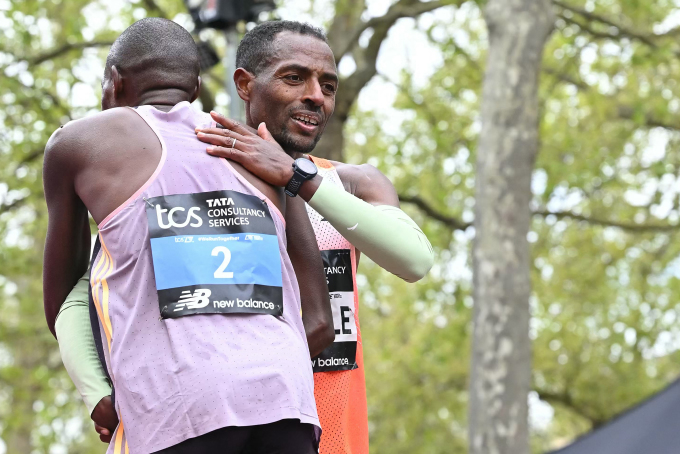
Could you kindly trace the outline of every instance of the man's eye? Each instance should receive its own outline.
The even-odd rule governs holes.
[[[336,91],[336,87],[334,85],[330,84],[325,84],[324,87],[326,90],[332,93],[334,93]]]
[[[288,78],[286,79],[293,81],[302,81],[302,80],[299,75],[289,75],[285,77]]]

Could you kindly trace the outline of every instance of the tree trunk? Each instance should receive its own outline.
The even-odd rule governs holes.
[[[529,454],[528,413],[527,401],[531,380],[531,348],[528,333],[530,315],[529,302],[531,288],[529,270],[530,253],[527,238],[530,222],[531,177],[538,146],[538,78],[545,42],[553,26],[554,18],[549,0],[489,0],[484,13],[489,35],[489,52],[483,86],[481,113],[482,126],[478,150],[476,179],[475,238],[473,249],[474,289],[474,325],[469,415],[470,454]]]

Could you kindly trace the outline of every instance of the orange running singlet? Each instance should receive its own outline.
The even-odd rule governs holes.
[[[353,246],[317,212],[307,205],[307,209],[323,259],[331,299],[336,337],[334,343],[313,360],[315,395],[318,414],[323,431],[320,446],[320,454],[369,454],[367,407],[362,346],[359,319],[358,294],[356,283],[356,252]],[[309,156],[317,166],[319,174],[344,189],[336,169],[329,161]]]

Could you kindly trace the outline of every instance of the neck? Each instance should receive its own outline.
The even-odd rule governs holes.
[[[141,96],[137,105],[149,105],[154,107],[159,110],[166,112],[170,111],[176,104],[185,101],[191,102],[189,94],[184,91],[177,89],[162,89],[158,90],[151,90],[146,92]]]
[[[293,159],[297,159],[305,156],[306,155],[301,152],[289,149],[284,148],[282,147],[285,153],[292,157]]]

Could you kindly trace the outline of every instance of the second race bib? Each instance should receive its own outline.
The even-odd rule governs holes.
[[[281,259],[276,228],[266,203],[255,196],[227,190],[201,193],[170,195],[145,199],[160,312],[162,318],[174,318],[195,314],[209,314],[248,313],[282,315],[283,305]]]
[[[352,274],[351,253],[350,249],[338,249],[321,251],[330,297],[330,301],[334,320],[335,336],[334,343],[328,347],[320,354],[312,360],[313,372],[319,372],[349,370],[356,369],[357,330],[354,311],[354,284]]]

